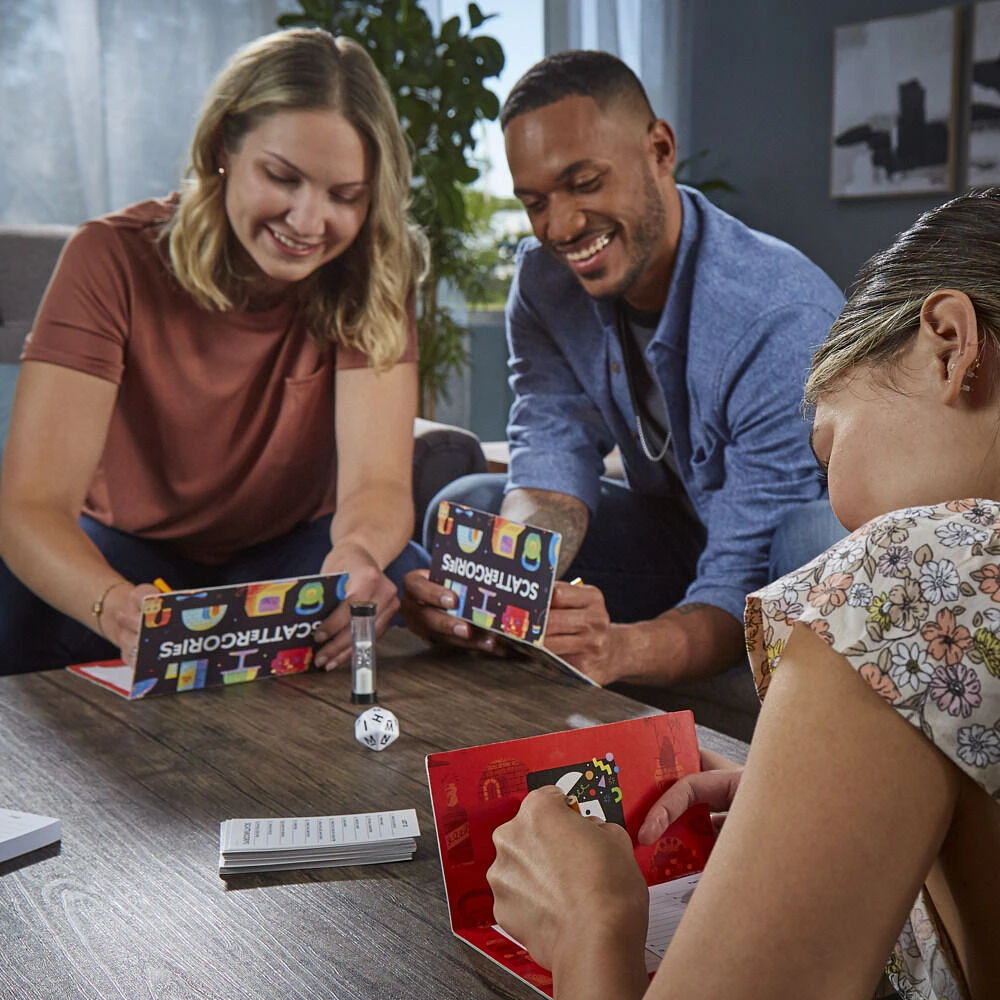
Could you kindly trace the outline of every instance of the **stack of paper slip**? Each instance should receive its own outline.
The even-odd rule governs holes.
[[[247,872],[283,870],[379,863],[410,860],[416,848],[415,837],[420,835],[417,817],[414,808],[381,812],[314,817],[229,819],[220,824],[219,875]]]

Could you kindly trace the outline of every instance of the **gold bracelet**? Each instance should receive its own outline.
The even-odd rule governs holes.
[[[97,629],[101,637],[108,638],[102,627],[100,617],[103,612],[106,599],[112,590],[117,587],[123,585],[127,585],[127,581],[117,580],[109,585],[100,596],[93,604],[91,610],[94,617]]]

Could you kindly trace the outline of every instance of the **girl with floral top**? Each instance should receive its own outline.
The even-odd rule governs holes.
[[[658,974],[649,983],[642,958],[649,898],[623,828],[584,821],[552,787],[530,793],[515,820],[496,831],[498,859],[490,871],[497,921],[553,973],[556,997],[598,997],[871,998],[884,971],[900,997],[924,1000],[975,1000],[1000,996],[1000,807],[1000,292],[1000,188],[964,195],[928,213],[865,266],[838,321],[815,356],[805,395],[815,411],[811,440],[837,516],[853,533],[802,568],[747,598],[747,649],[763,705],[745,770],[704,752],[702,772],[677,781],[650,810],[638,837],[650,844],[691,804],[704,802],[726,820],[711,858]]]

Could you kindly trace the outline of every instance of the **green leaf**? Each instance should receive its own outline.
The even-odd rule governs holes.
[[[469,3],[467,11],[471,29],[474,30],[480,27],[489,17],[484,16],[476,3]],[[492,17],[496,15],[489,15]]]
[[[479,62],[484,77],[496,76],[501,72],[505,64],[505,56],[501,45],[494,37],[485,35],[474,38],[473,43]]]
[[[430,406],[446,392],[448,377],[468,365],[467,332],[457,325],[447,311],[436,307],[435,279],[446,278],[477,295],[493,278],[487,278],[500,255],[496,246],[487,254],[470,234],[487,230],[467,208],[464,188],[480,176],[472,129],[478,121],[496,119],[500,109],[499,97],[484,83],[502,70],[505,62],[503,49],[494,37],[471,34],[496,15],[485,15],[475,2],[467,5],[469,32],[464,32],[459,16],[445,20],[437,34],[420,0],[299,0],[298,11],[280,15],[278,24],[320,26],[336,34],[353,38],[362,44],[388,82],[411,152],[413,179],[411,187],[411,217],[425,229],[431,251],[431,270],[435,276],[421,288],[418,333],[421,345],[420,371],[423,399]],[[503,298],[506,289],[489,293]]]
[[[440,32],[440,41],[446,45],[454,44],[458,40],[461,29],[461,22],[459,16],[453,16],[443,23]]]

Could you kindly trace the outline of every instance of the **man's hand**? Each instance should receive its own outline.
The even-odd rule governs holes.
[[[547,649],[567,660],[598,683],[604,685],[617,681],[666,687],[678,681],[714,675],[735,666],[745,651],[741,624],[726,611],[707,604],[689,603],[677,606],[650,620],[628,623],[610,623],[601,592],[594,586],[576,586],[560,583],[556,587],[546,628],[544,644]]]
[[[692,806],[699,803],[707,803],[713,815],[713,826],[717,834],[722,825],[738,788],[743,771],[741,766],[714,752],[701,750],[702,771],[682,777],[663,793],[650,809],[638,833],[638,843],[649,845],[655,843],[667,828]]]
[[[554,586],[545,630],[544,647],[569,662],[599,684],[604,685],[618,679],[622,672],[618,666],[620,659],[611,655],[613,631],[626,627],[611,624],[603,596],[598,587],[557,581]]]
[[[580,956],[602,954],[601,966],[608,962],[607,953],[616,955],[611,964],[622,963],[619,996],[630,995],[625,983],[637,984],[640,996],[647,984],[642,952],[648,917],[648,891],[627,832],[617,824],[585,818],[568,806],[564,794],[552,785],[532,790],[522,802],[517,817],[496,829],[493,838],[498,855],[486,875],[494,897],[494,915],[498,924],[525,946],[535,961],[554,972],[569,962],[580,966]]]
[[[316,642],[321,644],[314,661],[316,666],[331,670],[349,660],[351,652],[350,602],[371,602],[377,605],[375,623],[376,635],[382,635],[400,605],[395,585],[386,577],[373,557],[361,546],[351,543],[339,543],[324,560],[320,571],[325,574],[348,573],[346,598],[335,611],[322,622],[314,635]]]
[[[429,580],[429,571],[424,569],[410,571],[404,578],[404,593],[401,607],[408,626],[413,632],[429,641],[490,652],[494,652],[498,649],[496,638],[484,630],[475,627],[466,621],[449,614],[447,610],[456,608],[457,598],[453,591]]]

